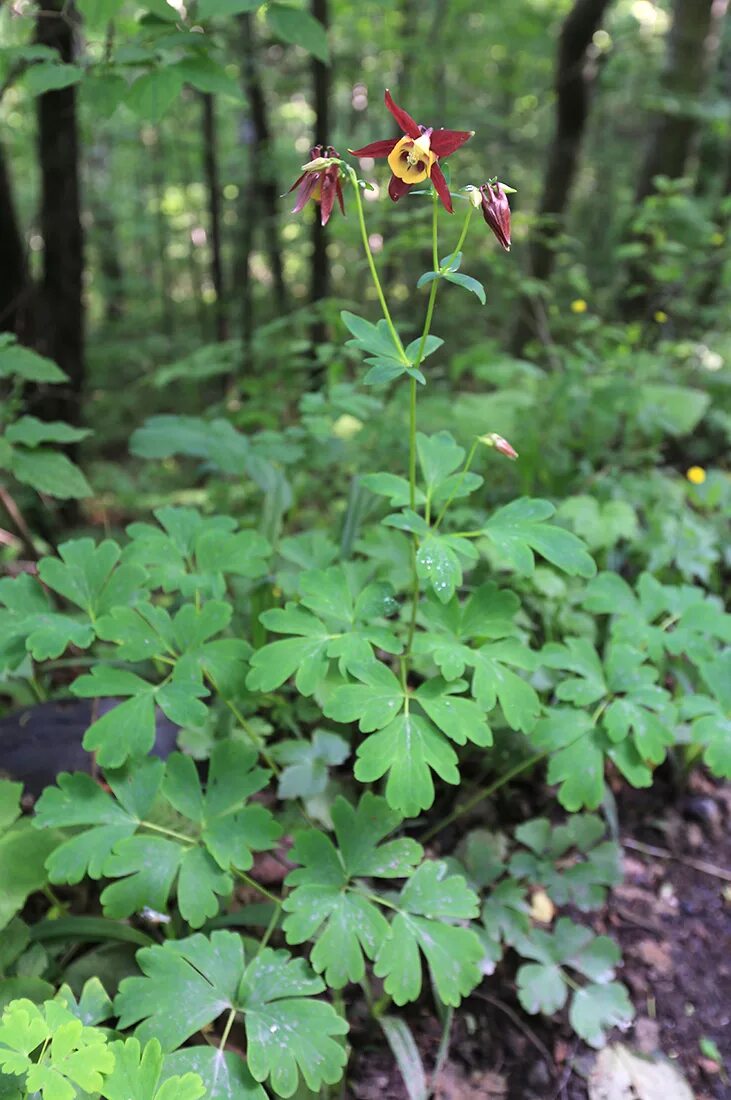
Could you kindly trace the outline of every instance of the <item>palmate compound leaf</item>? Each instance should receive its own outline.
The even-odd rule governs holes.
[[[85,1026],[59,1001],[47,1001],[41,1007],[26,999],[16,999],[7,1006],[0,1022],[0,1067],[5,1073],[24,1077],[27,1094],[39,1094],[45,1100],[75,1100],[80,1092],[97,1094],[102,1087],[104,1076],[114,1068],[114,1057],[107,1045],[105,1033],[98,1028]],[[46,1046],[43,1059],[32,1056],[42,1042]]]
[[[554,506],[548,501],[528,498],[520,498],[497,510],[486,523],[483,531],[498,552],[518,573],[532,575],[535,563],[534,553],[538,553],[552,564],[569,575],[590,578],[596,573],[596,566],[581,539],[569,531],[546,522],[555,512]]]
[[[85,875],[119,879],[104,888],[101,898],[107,917],[124,918],[148,905],[164,912],[175,883],[180,914],[195,928],[219,912],[219,897],[231,894],[233,870],[247,871],[253,864],[253,852],[273,848],[282,831],[266,807],[246,801],[266,784],[269,773],[255,766],[257,755],[253,747],[226,740],[213,747],[205,792],[192,760],[175,752],[164,767],[161,761],[150,759],[106,775],[110,796],[88,776],[61,774],[58,788],[47,788],[36,806],[36,826],[44,828],[57,824],[65,827],[84,826],[84,831],[61,844],[48,861],[50,881],[76,883]],[[172,808],[188,819],[187,831],[173,836],[156,833],[155,821],[146,821],[161,787],[163,796]]]
[[[365,958],[374,959],[389,930],[387,922],[372,898],[350,887],[354,879],[364,877],[407,878],[424,853],[421,846],[410,838],[380,842],[402,822],[400,816],[390,809],[384,799],[366,792],[356,809],[340,796],[335,801],[331,811],[338,848],[321,830],[308,830],[298,834],[289,858],[302,865],[289,873],[286,883],[294,888],[285,901],[284,908],[288,914],[283,925],[288,944],[298,944],[315,939],[310,961],[317,972],[324,972],[328,986],[339,989],[349,981],[361,981],[365,971]]]
[[[255,1081],[242,1057],[232,1052],[223,1052],[212,1046],[189,1046],[166,1056],[163,1068],[163,1079],[166,1085],[169,1077],[175,1080],[181,1075],[194,1074],[203,1080],[206,1100],[269,1100],[261,1085]],[[175,1100],[174,1094],[169,1100]]]
[[[342,685],[332,691],[324,706],[324,715],[342,723],[359,720],[360,729],[367,732],[379,729],[358,746],[355,776],[360,782],[372,782],[388,773],[386,797],[390,806],[405,816],[415,816],[432,805],[434,798],[433,771],[446,783],[459,783],[458,757],[443,734],[462,746],[468,739],[481,746],[491,744],[491,734],[479,705],[454,694],[467,686],[462,680],[449,685],[439,677],[408,697],[392,671],[383,663],[374,661],[352,670],[361,682]]]
[[[0,601],[7,610],[0,613],[0,627],[7,644],[9,639],[17,638],[21,655],[25,649],[37,660],[57,659],[71,643],[81,649],[88,648],[94,639],[94,631],[91,624],[54,611],[38,580],[27,574],[22,574],[16,578],[3,578],[0,582]]]
[[[108,1046],[114,1057],[114,1067],[103,1083],[102,1096],[107,1100],[175,1100],[197,1100],[206,1094],[206,1088],[200,1076],[193,1071],[168,1077],[161,1085],[163,1066],[163,1055],[160,1043],[152,1038],[143,1048],[137,1038],[129,1038],[124,1041],[115,1041]]]
[[[213,683],[224,697],[242,671],[248,647],[238,639],[212,639],[229,624],[233,609],[228,602],[211,600],[199,605],[185,603],[172,618],[162,609],[143,601],[135,608],[117,608],[97,621],[98,632],[104,639],[117,642],[122,659],[135,660],[159,656],[175,662],[170,677],[156,685],[128,670],[96,664],[89,674],[79,676],[72,686],[74,695],[86,698],[126,696],[126,700],[107,712],[86,730],[84,747],[97,753],[97,761],[105,768],[121,766],[129,757],[147,753],[154,743],[156,703],[172,722],[181,726],[194,726],[205,721],[208,709],[201,699],[210,694],[206,681]]]
[[[429,861],[422,864],[405,884],[400,893],[392,902],[397,911],[392,921],[389,934],[378,953],[374,967],[376,975],[385,979],[384,987],[398,1005],[417,999],[421,991],[422,979],[419,951],[424,954],[435,987],[440,998],[445,1004],[455,1006],[476,987],[482,976],[480,965],[484,956],[484,949],[477,935],[469,929],[447,922],[473,919],[479,914],[479,899],[461,876],[449,875],[447,863]]]
[[[312,1091],[340,1079],[346,1058],[344,1048],[337,1038],[347,1033],[348,1025],[327,1002],[311,999],[325,989],[321,979],[313,975],[303,960],[293,959],[288,952],[265,948],[246,966],[242,937],[227,931],[216,931],[209,937],[200,934],[139,951],[136,956],[144,976],[123,979],[115,1003],[122,1029],[137,1024],[136,1033],[140,1039],[158,1038],[164,1050],[173,1051],[203,1026],[232,1011],[243,1016],[247,1039],[247,1062],[253,1078],[260,1082],[270,1079],[272,1089],[286,1098],[295,1092],[300,1073]]]
[[[560,918],[552,933],[541,929],[534,929],[527,935],[519,939],[517,946],[520,954],[537,961],[522,965],[517,972],[518,998],[527,1012],[553,1014],[566,1004],[569,988],[573,990],[569,1013],[571,1025],[578,1034],[594,1047],[604,1045],[606,1027],[627,1024],[632,1018],[633,1010],[625,987],[613,980],[620,955],[617,945],[606,936],[594,936],[590,929],[577,925],[567,918]],[[575,980],[565,973],[568,969],[588,979],[588,983],[577,990]]]
[[[306,695],[312,694],[327,673],[331,659],[337,659],[342,674],[374,660],[374,646],[396,655],[403,646],[383,620],[397,608],[389,585],[369,584],[359,590],[356,576],[341,565],[321,570],[308,571],[300,575],[301,604],[287,603],[285,607],[272,609],[260,615],[260,622],[270,630],[296,636],[269,643],[253,655],[247,684],[252,690],[271,691],[294,674],[297,690]]]

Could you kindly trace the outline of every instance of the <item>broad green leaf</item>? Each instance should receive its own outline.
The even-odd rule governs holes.
[[[81,470],[65,455],[40,448],[32,450],[17,448],[13,450],[11,467],[13,475],[21,482],[42,493],[61,499],[77,499],[92,496],[93,492]]]
[[[432,805],[435,797],[432,770],[445,782],[456,786],[459,782],[456,753],[445,739],[426,718],[410,713],[400,715],[378,733],[371,734],[358,748],[354,775],[359,782],[373,782],[388,773],[385,792],[389,806],[406,816],[415,816]]]
[[[349,744],[340,736],[325,730],[315,730],[311,740],[295,740],[280,742],[275,747],[276,760],[285,765],[279,777],[278,796],[285,799],[299,797],[310,798],[325,791],[328,780],[330,766],[336,766],[343,763],[351,753]]]
[[[145,578],[143,570],[138,566],[119,564],[121,552],[119,546],[109,538],[96,545],[90,537],[63,542],[58,549],[58,557],[46,557],[39,564],[39,575],[44,584],[92,616],[98,616],[117,606],[132,602]]]
[[[159,1042],[153,1038],[142,1049],[138,1040],[134,1038],[129,1038],[124,1041],[115,1041],[108,1046],[114,1057],[114,1068],[102,1085],[102,1096],[108,1100],[161,1100],[197,1100],[206,1094],[204,1082],[194,1071],[169,1077],[161,1084],[163,1068],[163,1055]]]
[[[11,826],[0,838],[0,881],[3,885],[0,894],[0,930],[4,929],[9,922],[23,907],[29,896],[47,885],[48,877],[45,864],[59,843],[59,835],[54,833],[39,834],[32,826],[30,819],[23,818]]]
[[[115,1010],[119,1016],[119,1026],[123,1029],[136,1025],[136,1034],[143,1042],[156,1037],[165,1051],[173,1051],[197,1031],[238,1005],[237,994],[244,972],[244,952],[241,937],[228,931],[215,931],[208,937],[198,933],[184,939],[167,941],[164,945],[144,948],[137,952],[137,960],[143,975],[122,979],[115,1002]]]
[[[55,363],[31,350],[16,343],[6,344],[0,345],[0,378],[17,377],[29,382],[57,384],[67,381],[67,376]]]
[[[273,0],[267,5],[266,12],[267,21],[274,35],[288,43],[300,46],[325,63],[329,63],[329,51],[325,27],[307,11]]]
[[[22,416],[7,428],[5,435],[9,442],[33,448],[43,443],[53,442],[60,443],[71,443],[80,441],[93,433],[88,429],[76,428],[62,422],[44,422],[33,416]]]
[[[458,285],[474,294],[478,299],[482,305],[486,305],[486,293],[483,284],[474,278],[460,273],[451,273],[445,273],[444,278],[451,283]]]
[[[445,1004],[457,1006],[481,980],[480,963],[483,957],[483,949],[479,939],[471,930],[443,922],[455,920],[468,920],[478,916],[480,901],[461,876],[449,875],[446,863],[427,861],[416,870],[393,903],[398,911],[392,923],[389,936],[379,951],[374,972],[385,979],[384,986],[396,1004],[404,1004],[419,997],[422,982],[419,950],[424,954],[439,997]]]
[[[33,96],[39,96],[49,92],[59,90],[77,84],[83,79],[84,71],[79,66],[68,64],[42,63],[30,66],[23,75],[22,83],[27,92]]]
[[[526,498],[520,498],[501,508],[491,516],[484,528],[484,533],[499,552],[517,572],[531,575],[535,564],[534,551],[568,574],[589,578],[596,573],[595,563],[586,550],[583,542],[570,532],[545,522],[554,514],[555,509],[548,501]]]
[[[243,1058],[232,1052],[222,1052],[211,1046],[188,1046],[166,1056],[163,1068],[163,1080],[166,1084],[169,1078],[174,1079],[180,1075],[196,1074],[203,1081],[206,1100],[267,1100],[267,1096],[261,1085],[253,1079]]]
[[[125,98],[125,104],[135,115],[151,122],[159,122],[179,95],[183,82],[183,78],[173,65],[161,68],[157,68],[138,77],[131,85]]]
[[[569,1011],[569,1020],[574,1031],[591,1046],[598,1048],[606,1043],[606,1030],[616,1026],[625,1027],[630,1023],[635,1014],[625,986],[615,981],[608,984],[588,984],[573,995]]]
[[[199,0],[197,11],[197,16],[202,20],[253,12],[262,6],[264,0]]]
[[[471,699],[467,699],[455,694],[467,686],[464,681],[455,681],[448,684],[438,676],[420,686],[413,696],[438,728],[460,746],[470,741],[483,748],[492,745],[492,735],[486,720],[483,708]]]
[[[360,729],[364,732],[370,732],[383,727],[392,721],[404,704],[404,689],[390,669],[382,662],[375,661],[356,670],[361,683],[347,684],[336,688],[328,698],[323,709],[326,716],[340,722],[350,722],[358,720]]]
[[[511,665],[530,670],[534,665],[535,657],[530,650],[516,639],[508,639],[485,645],[473,652],[470,659],[474,669],[472,692],[483,711],[489,711],[499,702],[506,720],[511,728],[528,733],[533,729],[541,711],[540,699],[532,685],[512,670]]]
[[[316,971],[324,972],[330,988],[340,988],[349,981],[361,981],[365,971],[364,955],[373,960],[388,932],[388,923],[372,900],[360,893],[347,890],[351,880],[363,876],[392,878],[408,876],[422,855],[422,847],[408,837],[380,843],[400,822],[400,817],[391,810],[383,799],[366,793],[355,810],[340,796],[333,805],[332,812],[338,848],[319,830],[308,830],[298,834],[289,856],[302,865],[290,873],[286,883],[294,888],[285,900],[284,908],[287,913],[283,926],[289,943],[296,944],[315,938],[311,961]]]

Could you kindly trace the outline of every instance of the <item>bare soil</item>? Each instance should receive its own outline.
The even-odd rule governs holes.
[[[636,1020],[627,1033],[611,1036],[646,1054],[660,1051],[675,1062],[698,1100],[731,1100],[731,974],[731,787],[715,784],[698,770],[682,794],[660,779],[651,792],[621,790],[618,811],[624,850],[625,879],[592,922],[596,931],[614,936],[621,946],[625,963],[619,976],[629,987],[636,1010]],[[455,1014],[448,1059],[437,1082],[431,1082],[437,1100],[588,1100],[587,1077],[597,1055],[574,1036],[565,1020],[526,1016],[516,1001],[509,958]],[[353,1028],[354,1057],[347,1096],[353,1100],[408,1100],[408,1095],[383,1036],[365,1016]],[[435,1064],[440,1040],[440,1025],[424,1008],[407,1015],[428,1073]],[[702,1052],[699,1042],[711,1038],[724,1058],[726,1072]]]

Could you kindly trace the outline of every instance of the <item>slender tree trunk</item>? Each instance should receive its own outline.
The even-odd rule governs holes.
[[[165,154],[159,127],[154,134],[154,138],[148,147],[149,168],[155,214],[155,229],[157,240],[157,251],[159,259],[159,289],[163,330],[168,337],[172,336],[173,328],[173,310],[170,290],[172,279],[168,250],[168,224],[163,205],[165,182]]]
[[[675,179],[684,175],[699,132],[698,98],[702,95],[717,52],[720,24],[727,7],[727,0],[675,0],[672,27],[668,40],[667,58],[661,81],[664,98],[676,101],[677,105],[672,111],[659,111],[638,179],[636,197],[638,203],[653,192],[655,176],[662,175]]]
[[[581,146],[589,111],[591,89],[597,72],[589,53],[594,34],[600,26],[611,0],[576,0],[563,25],[560,34],[555,83],[557,100],[555,136],[549,151],[538,214],[540,225],[530,244],[529,259],[532,277],[545,281],[550,277],[555,263],[554,244],[562,228],[563,218],[577,173]],[[527,339],[538,333],[536,302],[526,297],[521,304],[512,342],[514,353],[520,353]]]
[[[43,415],[78,423],[84,382],[83,237],[80,212],[79,150],[75,86],[45,92],[38,99],[38,142],[41,179],[40,227],[44,245],[38,342],[40,349],[59,364],[69,377],[68,385],[55,387],[41,401]],[[74,8],[61,0],[40,0],[36,34],[37,43],[56,49],[62,62],[71,62],[74,56]]]
[[[250,149],[249,180],[249,192],[252,198],[256,196],[256,204],[249,206],[247,217],[254,218],[259,213],[261,219],[266,251],[272,276],[275,311],[281,315],[287,311],[287,297],[278,227],[278,204],[280,188],[277,184],[273,168],[271,134],[266,103],[258,65],[252,15],[243,14],[238,17],[241,30],[242,50],[242,71],[244,87],[248,99],[252,134]]]
[[[33,289],[27,263],[25,243],[18,223],[11,177],[3,148],[0,145],[0,241],[2,245],[2,258],[0,262],[0,331],[15,333],[20,341],[26,343],[32,342],[32,307]]]
[[[215,333],[217,341],[225,341],[228,337],[228,325],[223,270],[221,228],[221,191],[218,152],[217,125],[215,97],[210,93],[202,93],[203,117],[203,155],[208,205],[210,262],[211,279],[216,296],[215,309]]]
[[[116,220],[110,197],[113,193],[112,170],[110,166],[111,151],[108,141],[102,137],[92,149],[89,155],[90,183],[88,190],[88,201],[93,219],[94,235],[93,242],[96,246],[99,269],[103,277],[104,299],[104,313],[106,322],[112,324],[119,320],[124,314],[124,287]]]
[[[321,145],[325,147],[329,144],[331,130],[330,103],[332,68],[314,57],[312,63],[313,94],[315,117],[313,145]],[[310,297],[311,304],[315,305],[328,297],[330,290],[330,270],[327,257],[327,245],[326,228],[321,225],[320,219],[317,215],[312,221],[312,251]],[[327,327],[322,317],[317,316],[311,327],[311,340],[314,350],[327,339]],[[327,28],[329,24],[329,0],[311,0],[311,14]],[[313,381],[317,381],[321,371],[316,364]]]
[[[718,50],[719,30],[729,0],[674,0],[672,26],[668,38],[666,59],[661,81],[663,97],[673,102],[673,110],[658,112],[638,178],[635,196],[637,206],[654,193],[656,177],[661,176],[677,179],[692,172],[691,162],[697,150],[700,125],[697,107],[706,86]],[[649,315],[658,306],[652,291],[646,258],[641,256],[627,265],[621,295],[621,309],[626,319],[640,319]]]

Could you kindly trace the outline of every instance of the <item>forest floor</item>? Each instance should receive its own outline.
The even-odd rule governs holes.
[[[640,1054],[667,1057],[685,1077],[696,1100],[731,1100],[731,933],[731,786],[716,786],[698,769],[680,796],[658,782],[651,792],[623,790],[617,802],[624,852],[625,881],[612,892],[604,909],[594,916],[595,931],[613,936],[621,945],[624,964],[618,976],[628,986],[637,1014],[629,1031],[610,1036]],[[497,977],[464,1003],[455,1017],[447,1060],[431,1095],[437,1100],[585,1100],[597,1055],[574,1036],[567,1024],[523,1014],[510,987],[502,988]],[[408,1095],[381,1033],[353,1035],[359,1054],[351,1068],[349,1100],[408,1100]],[[435,1064],[441,1035],[438,1022],[426,1014],[409,1019],[427,1070]],[[723,1057],[725,1072],[699,1046],[701,1039],[712,1039]],[[618,1090],[610,1095],[630,1099],[638,1094]],[[676,1100],[671,1092],[663,1091],[663,1100]]]

